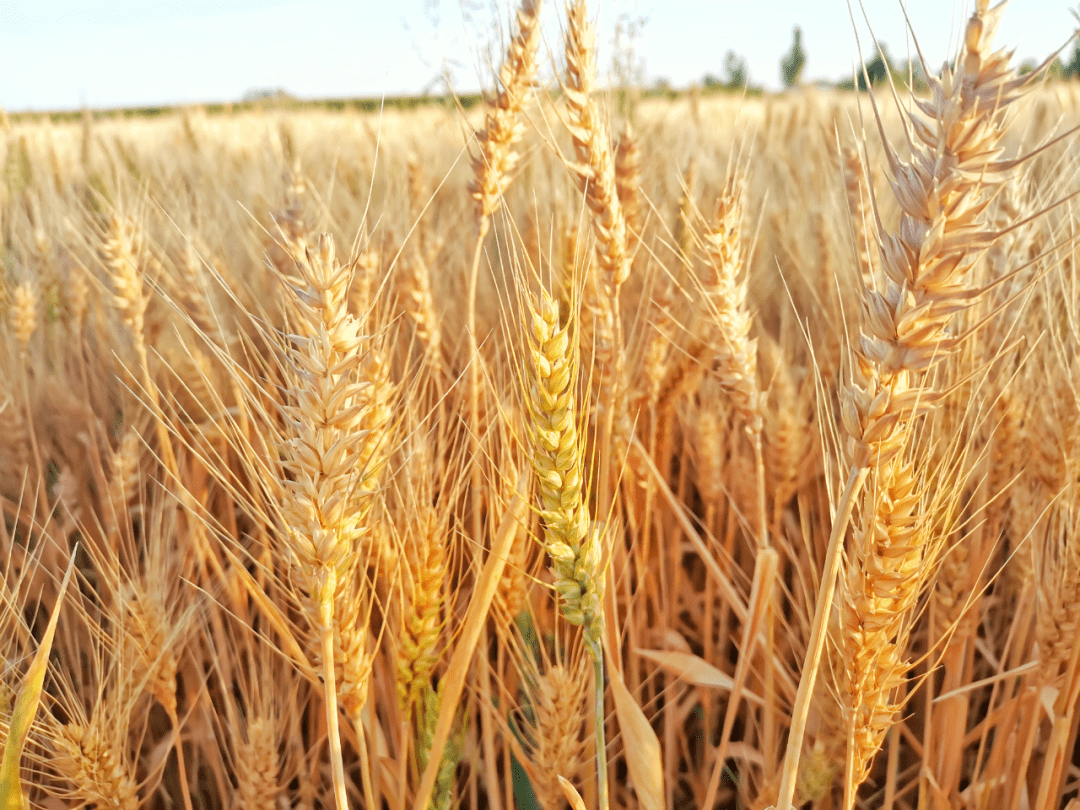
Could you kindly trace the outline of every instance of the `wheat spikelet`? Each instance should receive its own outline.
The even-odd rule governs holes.
[[[302,334],[294,336],[288,359],[292,366],[295,401],[282,406],[289,432],[281,438],[282,474],[278,482],[279,505],[289,549],[309,620],[323,641],[317,657],[326,678],[326,711],[337,805],[344,810],[346,797],[337,721],[338,686],[346,687],[343,696],[353,717],[366,696],[366,629],[359,625],[363,600],[357,592],[358,556],[354,549],[369,538],[372,491],[362,488],[362,478],[376,479],[373,444],[384,437],[372,437],[372,382],[361,379],[367,356],[360,351],[366,345],[361,322],[349,313],[346,302],[353,266],[338,264],[331,236],[321,235],[317,252],[306,248],[303,259],[295,264],[300,276],[287,280]],[[370,780],[365,777],[365,791],[372,802]]]
[[[696,211],[695,198],[697,179],[697,161],[691,157],[682,175],[680,186],[680,191],[673,230],[674,241],[681,262],[689,266],[692,242],[693,226],[693,218]]]
[[[359,368],[359,380],[365,384],[357,397],[356,403],[360,417],[360,428],[363,437],[357,458],[359,477],[357,484],[359,491],[370,494],[380,492],[384,486],[389,458],[395,442],[397,419],[395,415],[397,386],[391,376],[388,352],[384,335],[374,337],[364,343],[363,361]],[[386,583],[396,579],[400,556],[383,520],[372,520],[372,531],[365,537],[369,541],[371,562],[376,568],[376,576]]]
[[[778,347],[770,342],[766,344],[775,364],[769,388],[765,395],[766,409],[764,421],[765,457],[769,483],[768,487],[774,506],[774,526],[778,523],[777,514],[796,494],[809,477],[815,450],[810,398],[803,386],[794,379],[798,371],[785,360]]]
[[[716,392],[712,386],[706,385],[702,387],[702,406],[698,409],[696,424],[696,443],[700,457],[700,468],[698,474],[698,487],[705,502],[710,505],[721,504],[725,491],[724,463],[725,457],[724,447],[729,428],[728,422],[731,418],[731,410],[714,404]]]
[[[106,263],[115,291],[112,301],[131,331],[142,374],[141,384],[155,418],[155,426],[161,457],[166,470],[175,475],[177,467],[167,420],[161,407],[159,389],[151,374],[147,349],[146,314],[150,296],[145,290],[143,282],[144,232],[140,222],[131,217],[122,218],[114,214],[110,219],[108,229],[102,247]]]
[[[441,323],[437,313],[431,288],[429,264],[418,252],[403,265],[402,287],[404,306],[406,312],[415,327],[416,336],[424,355],[440,368],[442,349],[442,336]]]
[[[68,535],[75,530],[80,521],[83,510],[82,483],[79,477],[67,464],[61,466],[54,491],[63,533]]]
[[[355,273],[353,287],[350,293],[349,302],[350,310],[363,320],[373,308],[373,293],[377,288],[382,267],[382,252],[374,245],[369,245],[358,254],[355,263]]]
[[[874,510],[867,518],[868,525],[855,533],[849,566],[840,586],[841,606],[839,622],[843,666],[842,697],[852,762],[849,777],[857,785],[865,779],[869,764],[891,726],[899,707],[894,698],[907,673],[906,649],[911,615],[927,577],[926,557],[931,549],[927,539],[930,533],[920,500],[921,485],[911,464],[892,464],[881,476],[882,480],[872,476],[867,489],[875,494]]]
[[[361,712],[368,700],[375,652],[372,648],[368,627],[370,620],[370,584],[362,579],[352,579],[345,585],[340,587],[335,596],[333,642],[333,660],[339,705],[354,725],[360,722]],[[321,655],[315,659],[322,666]]]
[[[112,454],[106,501],[105,530],[108,539],[115,544],[121,531],[129,527],[132,514],[131,505],[136,500],[140,484],[141,466],[142,438],[137,431],[129,427],[125,432],[118,447]]]
[[[0,467],[7,481],[22,482],[27,473],[28,466],[32,458],[30,424],[26,417],[25,409],[16,398],[16,392],[9,389],[5,391],[6,385],[0,382]]]
[[[533,545],[530,533],[516,528],[511,542],[506,565],[495,597],[502,619],[513,621],[527,608],[528,601],[530,549]],[[521,477],[520,471],[523,462],[522,451],[517,442],[504,444],[498,468],[502,475],[502,485],[499,489],[497,502],[501,512],[505,512],[515,495],[512,487]],[[521,424],[520,409],[513,405],[507,407],[507,417],[511,424]]]
[[[1063,677],[1062,668],[1073,657],[1077,635],[1080,630],[1080,582],[1075,575],[1080,557],[1080,549],[1072,532],[1077,515],[1075,482],[1053,507],[1046,520],[1047,529],[1040,542],[1035,556],[1038,561],[1039,604],[1036,616],[1036,640],[1040,665],[1048,682],[1055,683]]]
[[[186,241],[183,247],[180,260],[169,265],[175,269],[176,277],[173,284],[173,296],[198,332],[207,339],[220,343],[221,338],[218,320],[212,311],[205,284],[205,271],[200,253],[192,242]]]
[[[512,620],[519,616],[528,604],[529,564],[528,547],[526,543],[516,539],[512,544],[510,552],[497,596],[503,614]]]
[[[424,170],[416,153],[411,153],[408,159],[406,168],[407,174],[408,208],[409,214],[414,223],[419,223],[425,206],[428,201],[428,188]],[[420,228],[415,236],[419,243],[420,250],[425,249],[424,238],[426,234],[424,229]]]
[[[367,470],[360,460],[369,436],[365,423],[370,383],[356,381],[365,359],[359,352],[364,340],[358,321],[348,313],[345,300],[352,268],[337,263],[332,238],[323,235],[317,252],[307,251],[304,261],[296,263],[301,277],[290,280],[290,288],[306,334],[293,338],[296,349],[291,355],[298,385],[295,404],[285,404],[286,422],[295,432],[285,441],[283,466],[289,477],[280,480],[282,511],[293,555],[305,581],[305,590],[318,599],[333,598],[332,583],[349,568],[351,548],[370,530],[364,521],[371,495],[359,489],[358,474]],[[317,626],[323,620],[312,616]]]
[[[148,297],[144,290],[142,273],[140,269],[143,247],[142,231],[135,220],[114,215],[110,218],[108,230],[102,248],[115,291],[112,301],[138,342],[142,340]]]
[[[933,594],[934,602],[932,637],[936,639],[942,639],[958,628],[958,624],[965,615],[971,589],[969,580],[971,559],[969,544],[965,542],[959,542],[952,546],[942,560],[939,574],[936,579]],[[974,619],[969,610],[967,619],[970,623]]]
[[[895,178],[893,188],[902,213],[895,235],[879,228],[882,272],[886,281],[885,292],[867,290],[864,305],[864,331],[856,352],[856,362],[842,412],[845,428],[854,439],[853,452],[855,466],[879,466],[901,451],[908,422],[931,407],[936,394],[930,386],[913,378],[943,359],[964,337],[953,325],[956,313],[963,312],[978,294],[971,282],[971,268],[997,236],[982,220],[982,215],[1003,180],[1010,162],[995,160],[1001,152],[1004,108],[1020,97],[1027,79],[1014,77],[1005,52],[990,52],[990,41],[1002,9],[988,10],[986,0],[981,0],[967,27],[963,56],[955,71],[945,67],[940,78],[931,79],[933,98],[915,102],[924,117],[914,116],[913,161],[904,164],[891,147],[885,149]]]
[[[649,298],[649,330],[647,334],[645,347],[642,353],[641,374],[644,383],[640,398],[650,405],[655,404],[659,396],[660,387],[667,370],[669,353],[671,349],[674,322],[671,312],[673,306],[672,293],[672,283],[666,274],[660,274],[654,283]]]
[[[80,332],[85,321],[87,310],[89,305],[90,289],[87,283],[84,272],[78,267],[69,272],[66,299],[67,311],[76,333]]]
[[[299,158],[292,158],[291,166],[282,173],[282,180],[284,184],[284,208],[273,213],[274,221],[283,231],[287,245],[293,250],[293,259],[302,259],[302,251],[307,247],[308,227],[305,217],[304,202],[307,189],[307,180],[303,172]],[[287,131],[282,129],[283,144],[292,143]],[[291,152],[291,147],[287,146],[286,151]]]
[[[429,806],[430,810],[451,810],[454,796],[454,786],[457,767],[463,755],[463,743],[461,730],[447,744],[440,759]],[[421,770],[428,766],[436,724],[442,705],[442,696],[429,685],[423,692],[420,723],[416,743],[417,762]]]

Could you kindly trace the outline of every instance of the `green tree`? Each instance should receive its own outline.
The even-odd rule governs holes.
[[[748,80],[748,71],[746,59],[738,55],[733,50],[728,50],[724,59],[724,83],[727,88],[732,89],[741,89],[747,86]]]
[[[917,58],[904,61],[896,68],[896,72],[900,77],[900,84],[916,92],[926,92],[929,88],[929,84],[926,77],[924,67],[920,59]]]
[[[797,24],[793,29],[793,41],[790,49],[781,59],[781,76],[784,86],[789,88],[799,84],[806,61],[806,56],[802,41],[802,30]]]
[[[1080,78],[1080,39],[1074,45],[1071,57],[1068,61],[1062,61],[1062,77],[1066,79]]]
[[[878,41],[874,58],[864,64],[857,77],[857,85],[860,90],[866,90],[870,86],[876,86],[886,81],[894,72],[894,68],[884,43]]]

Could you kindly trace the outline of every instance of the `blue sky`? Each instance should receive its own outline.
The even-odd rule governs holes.
[[[0,106],[11,111],[205,102],[238,100],[246,91],[280,87],[304,99],[418,92],[436,84],[442,71],[450,70],[456,89],[470,91],[489,76],[487,42],[509,18],[507,0],[311,0],[111,0],[0,0]],[[661,76],[682,87],[706,73],[721,74],[724,54],[730,49],[747,58],[752,82],[777,87],[779,57],[790,46],[792,25],[801,25],[808,59],[805,77],[835,79],[850,75],[856,54],[855,32],[845,0],[746,0],[740,3],[699,0],[595,0],[590,5],[601,35],[600,70],[611,68],[610,40],[618,21],[644,20],[632,48],[649,81]],[[1076,24],[1065,1],[1014,0],[1007,8],[997,42],[1017,48],[1017,58],[1044,57],[1063,43]],[[908,14],[927,60],[935,67],[951,55],[970,6],[944,0],[908,0]],[[865,0],[866,16],[893,56],[903,58],[910,52],[903,14],[898,0]],[[556,48],[563,0],[544,0],[548,46]],[[873,40],[857,5],[858,32],[865,50]]]

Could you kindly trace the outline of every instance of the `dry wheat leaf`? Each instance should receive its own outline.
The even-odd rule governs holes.
[[[414,810],[422,810],[428,805],[464,684],[481,631],[519,526],[525,522],[528,511],[528,501],[519,493],[527,490],[528,473],[522,473],[515,496],[506,510],[493,539],[487,560],[478,576],[457,643],[440,686],[443,701],[432,737],[428,763],[422,775],[414,803]]]
[[[609,682],[615,702],[615,708],[624,742],[627,765],[631,781],[639,799],[639,806],[644,810],[664,810],[663,760],[659,741],[651,725],[638,704],[627,688],[619,672],[611,668]]]
[[[696,655],[678,651],[637,649],[636,654],[659,665],[672,674],[696,686],[729,690],[733,688],[733,678]],[[758,704],[762,703],[762,698],[744,689],[743,693],[746,698]]]
[[[559,774],[558,778],[559,784],[568,802],[573,810],[586,810],[585,803],[576,789],[571,782]]]

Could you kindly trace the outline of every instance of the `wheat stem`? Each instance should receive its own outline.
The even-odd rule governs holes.
[[[348,810],[348,804],[339,726],[333,623],[333,600],[337,582],[336,571],[328,567],[321,573],[316,600],[319,619],[324,685],[324,701],[334,793],[337,810]]]
[[[816,598],[814,618],[792,714],[776,810],[794,810],[793,800],[810,705],[826,640],[826,629],[836,590],[838,573],[842,558],[843,539],[858,497],[869,471],[865,466],[852,469],[836,510]]]
[[[598,798],[598,805],[600,810],[609,810],[609,794],[605,726],[606,722],[605,701],[604,668],[602,652],[593,652],[590,647],[590,653],[593,657],[594,673],[594,721],[597,764]]]

